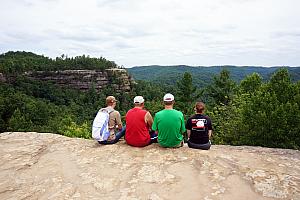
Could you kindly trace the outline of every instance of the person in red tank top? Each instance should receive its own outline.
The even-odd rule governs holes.
[[[144,110],[144,98],[141,96],[136,96],[134,99],[134,103],[135,107],[129,110],[126,115],[126,128],[125,139],[127,143],[128,144],[132,146],[139,147],[143,147],[148,145],[157,140],[157,136],[153,131],[152,133],[151,128],[153,121],[153,119],[149,111]]]

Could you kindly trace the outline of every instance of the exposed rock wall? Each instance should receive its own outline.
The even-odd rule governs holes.
[[[117,93],[130,92],[134,82],[129,76],[125,69],[121,69],[115,68],[117,69],[108,69],[104,71],[92,70],[75,70],[53,71],[46,71],[26,72],[24,75],[34,80],[51,81],[63,87],[68,87],[85,91],[89,90],[93,85],[98,92],[105,88],[110,87]]]
[[[210,200],[279,199],[300,199],[300,151],[292,150],[276,149],[242,146],[238,147],[213,145],[210,151],[203,151],[189,148],[185,146],[177,149],[164,149],[155,144],[142,148],[136,148],[129,146],[122,140],[114,145],[100,145],[93,140],[75,139],[53,134],[23,133],[1,133],[0,138],[0,199],[125,199],[148,199],[157,200],[161,199]]]

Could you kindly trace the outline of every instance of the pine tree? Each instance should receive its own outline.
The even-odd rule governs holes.
[[[182,79],[177,82],[177,92],[178,98],[177,96],[178,102],[178,106],[182,111],[185,115],[190,115],[193,107],[193,103],[196,101],[195,97],[196,87],[193,85],[192,80],[192,76],[190,73],[186,72],[183,75]]]

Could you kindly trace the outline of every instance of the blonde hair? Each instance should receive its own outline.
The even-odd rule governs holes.
[[[113,104],[113,103],[117,101],[114,96],[108,96],[106,99],[106,105],[108,106]]]
[[[203,113],[205,109],[205,104],[202,102],[196,102],[195,107],[195,111],[198,113]]]

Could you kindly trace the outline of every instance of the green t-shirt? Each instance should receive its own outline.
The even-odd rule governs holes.
[[[170,110],[165,109],[156,113],[152,127],[153,130],[158,131],[158,142],[161,146],[166,147],[174,147],[180,144],[180,143],[183,139],[183,137],[182,133],[186,131],[185,126],[184,118],[182,112],[178,111],[174,109]]]

